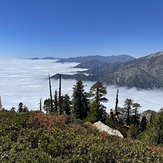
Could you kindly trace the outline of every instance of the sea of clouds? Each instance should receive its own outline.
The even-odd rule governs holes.
[[[18,108],[19,102],[23,102],[23,104],[27,106],[29,110],[39,110],[39,102],[42,97],[42,101],[49,97],[48,74],[53,75],[57,73],[68,74],[72,74],[76,71],[81,71],[84,69],[72,68],[79,63],[58,63],[53,60],[41,60],[19,59],[0,59],[0,95],[2,100],[2,104],[4,108],[9,110],[13,107]],[[143,90],[144,89],[139,90],[135,88],[129,89],[125,87],[119,87],[119,101],[118,106],[123,107],[124,101],[127,97],[138,103],[143,107],[140,110],[140,112],[149,109],[157,111],[163,107],[162,98],[163,100],[163,89]],[[116,86],[107,86],[107,90],[108,92],[106,96],[109,100],[108,103],[103,104],[106,106],[108,112],[115,107]],[[71,96],[73,91],[73,87],[77,81],[73,80],[62,80],[62,95],[67,94]],[[59,85],[58,80],[52,80],[52,86],[53,94],[57,90]],[[95,82],[82,82],[85,86],[85,90],[88,92],[90,88]]]

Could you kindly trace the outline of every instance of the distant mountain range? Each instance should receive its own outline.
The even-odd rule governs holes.
[[[103,56],[98,55],[94,56],[89,56],[79,57],[63,58],[57,61],[60,62],[77,62],[81,63],[91,61],[97,61],[103,63],[108,63],[123,62],[127,62],[135,59],[135,58],[128,55],[120,55],[114,56],[116,55],[108,56]]]
[[[123,55],[119,55],[115,56],[117,55],[107,56],[102,56],[98,55],[92,56],[85,56],[81,57],[83,56],[77,57],[64,58],[54,57],[45,57],[41,58],[37,57],[30,58],[30,59],[35,60],[57,60],[55,59],[59,60],[56,62],[62,62],[60,63],[69,62],[76,62],[81,63],[89,61],[93,61],[93,60],[97,61],[101,63],[107,63],[122,62],[127,62],[135,59],[134,57],[127,55],[125,55],[121,54]]]
[[[61,58],[49,57],[40,58],[38,57],[32,57],[34,58],[30,58],[28,59],[35,60],[57,60]]]
[[[152,88],[159,88],[163,87],[163,52],[160,52],[136,59],[127,55],[113,56],[107,58],[98,56],[88,57],[89,58],[81,57],[80,57],[75,58],[79,61],[78,59],[80,58],[81,60],[80,64],[76,67],[87,68],[90,70],[83,72],[78,72],[77,74],[73,75],[62,75],[62,78],[68,79],[85,80],[96,81],[100,81],[109,85],[126,86],[130,88],[133,87],[141,88],[145,89]],[[75,62],[75,59],[71,58],[64,60],[61,59],[60,62]],[[53,78],[58,78],[58,74],[57,74],[52,77]],[[87,60],[90,59],[91,57],[91,60]],[[88,75],[84,74],[87,73]]]

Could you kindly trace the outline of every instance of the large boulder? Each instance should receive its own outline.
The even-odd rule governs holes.
[[[122,138],[123,138],[123,135],[117,130],[115,130],[104,124],[100,121],[96,122],[94,124],[100,132],[103,131],[107,132],[108,134],[118,136]]]

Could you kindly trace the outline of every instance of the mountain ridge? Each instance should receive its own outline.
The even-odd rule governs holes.
[[[120,62],[118,61],[123,62],[127,62],[135,59],[135,58],[129,55],[121,54],[122,55],[118,55],[104,56],[99,55],[87,56],[73,57],[67,58],[63,58],[58,60],[57,62],[78,62],[80,63],[89,61],[94,60],[98,60],[100,62],[105,63],[109,63]]]
[[[96,81],[100,81],[109,85],[125,86],[130,88],[135,87],[144,89],[161,88],[163,87],[163,76],[162,71],[163,73],[163,66],[162,68],[163,62],[163,51],[160,52],[155,53],[136,59],[132,60],[128,62],[117,62],[103,66],[90,69],[85,72],[89,74],[88,76],[87,76],[83,74],[81,76],[81,72],[77,74],[70,76],[69,76],[72,80],[73,76],[76,79],[85,80]],[[54,76],[51,78],[55,78],[55,74]],[[64,78],[63,74],[62,77]],[[65,77],[68,78],[68,76]]]

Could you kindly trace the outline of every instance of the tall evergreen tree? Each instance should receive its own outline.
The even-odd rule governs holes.
[[[138,109],[142,107],[141,106],[139,103],[133,103],[133,105],[132,105],[134,109],[133,108],[133,113],[132,118],[133,116],[133,122],[135,126],[137,123],[137,126],[139,122]]]
[[[134,100],[130,99],[127,98],[124,102],[124,106],[126,110],[126,124],[129,125],[130,125],[130,119],[131,111],[133,103],[133,101]]]
[[[85,92],[83,83],[80,79],[78,82],[77,80],[76,86],[75,84],[73,88],[72,103],[72,112],[75,116],[77,118],[81,119],[85,119],[87,116],[88,109],[87,102],[86,92]]]
[[[71,111],[71,103],[70,98],[68,94],[65,94],[64,98],[63,96],[63,109],[65,113],[65,114],[70,115]]]
[[[120,120],[125,123],[129,126],[129,125],[133,124],[138,126],[139,122],[139,114],[138,109],[141,107],[139,103],[134,103],[132,99],[126,98],[126,100],[124,102],[124,107],[122,108],[118,108],[119,115],[118,115]]]
[[[106,119],[106,113],[105,108],[106,108],[102,103],[102,102],[106,102],[109,100],[104,96],[107,94],[107,90],[105,86],[102,86],[104,85],[100,82],[95,83],[91,88],[90,91],[89,95],[90,93],[91,102],[90,106],[90,110],[88,114],[88,121],[92,122],[93,123],[100,120],[100,121],[104,122]]]
[[[24,106],[22,102],[21,101],[18,105],[18,112],[23,112],[23,108]]]

